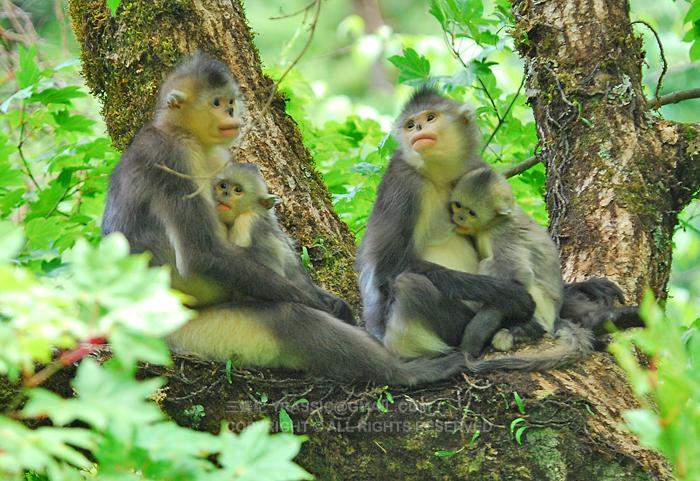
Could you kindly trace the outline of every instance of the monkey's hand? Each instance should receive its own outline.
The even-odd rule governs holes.
[[[326,311],[344,322],[351,325],[356,325],[353,313],[348,304],[343,300],[325,291],[320,291],[322,302],[327,306]]]

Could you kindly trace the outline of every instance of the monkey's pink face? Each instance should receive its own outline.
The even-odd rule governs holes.
[[[413,150],[420,153],[435,146],[439,141],[441,131],[444,123],[443,116],[438,111],[426,110],[418,113],[406,119],[402,127],[406,140]]]

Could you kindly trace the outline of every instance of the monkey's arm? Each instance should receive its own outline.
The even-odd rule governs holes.
[[[298,302],[320,309],[324,308],[321,302],[312,292],[307,292],[263,265],[254,262],[246,253],[246,249],[224,243],[216,234],[216,222],[213,212],[201,197],[185,198],[197,188],[193,183],[163,171],[159,171],[152,174],[154,178],[149,180],[150,185],[157,185],[161,188],[154,196],[151,207],[164,226],[168,237],[176,253],[178,270],[182,276],[200,275],[217,283],[235,300],[246,298],[268,301]],[[179,171],[186,171],[180,167]]]
[[[391,163],[388,171],[379,187],[377,197],[358,256],[358,266],[362,272],[367,268],[371,269],[373,282],[384,294],[388,293],[396,277],[407,269],[414,252],[412,239],[419,208],[419,198],[420,180],[415,172],[402,165]]]
[[[446,296],[457,299],[481,302],[487,307],[493,307],[500,311],[506,318],[527,321],[532,317],[535,307],[533,299],[522,284],[511,279],[504,279],[478,274],[470,274],[446,268],[432,262],[415,259],[411,265],[410,271],[424,275]]]

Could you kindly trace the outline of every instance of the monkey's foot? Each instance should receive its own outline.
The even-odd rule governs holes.
[[[514,338],[508,329],[500,329],[494,336],[492,340],[492,345],[496,350],[501,351],[508,351],[512,349],[514,344]]]

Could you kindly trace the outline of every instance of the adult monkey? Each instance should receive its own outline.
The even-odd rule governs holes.
[[[473,245],[465,238],[458,235],[450,224],[449,197],[456,182],[465,172],[486,166],[478,154],[479,134],[471,108],[444,97],[433,89],[423,88],[415,93],[403,109],[396,122],[394,133],[399,145],[379,186],[377,197],[357,259],[365,323],[368,331],[399,356],[409,357],[448,351],[456,346],[475,357],[504,322],[528,321],[532,316],[534,305],[524,287],[516,282],[472,274],[478,271],[478,260]],[[591,327],[608,318],[601,313],[622,295],[618,287],[603,278],[567,285],[563,309],[571,319],[584,322]],[[484,306],[474,312],[474,301]]]
[[[210,181],[231,159],[225,148],[237,135],[240,123],[235,114],[237,88],[231,73],[223,63],[203,54],[196,54],[185,61],[169,75],[161,88],[155,119],[141,129],[124,153],[111,178],[102,233],[122,232],[129,241],[133,252],[151,251],[154,264],[171,266],[181,288],[197,281],[213,289],[206,300],[213,302],[224,299],[226,303],[200,310],[198,316],[168,338],[175,349],[218,360],[236,358],[246,365],[295,368],[344,380],[364,379],[384,383],[412,385],[446,378],[464,368],[464,357],[458,352],[434,358],[423,358],[407,361],[396,358],[364,331],[337,318],[333,313],[346,311],[344,302],[313,286],[294,283],[262,263],[256,262],[248,249],[226,241],[223,226],[216,217]]]

